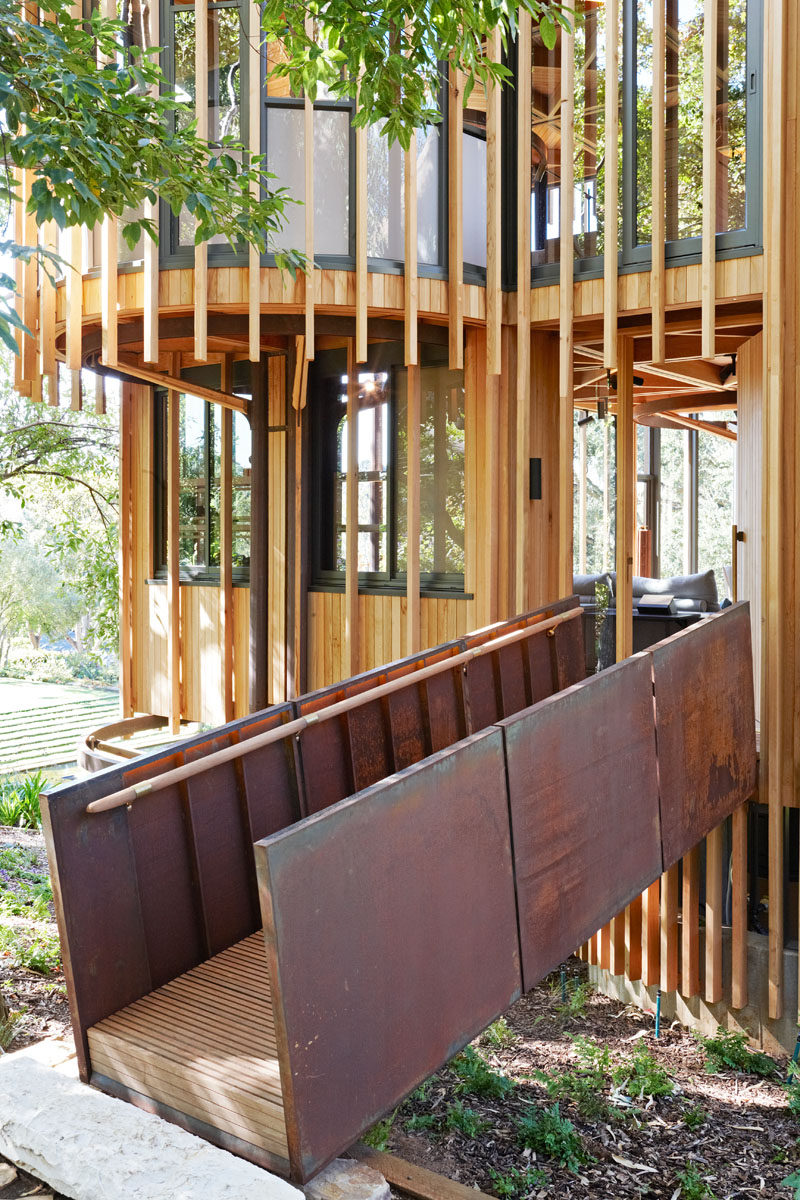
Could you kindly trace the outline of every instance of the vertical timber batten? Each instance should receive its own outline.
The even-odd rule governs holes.
[[[221,428],[220,451],[220,599],[219,609],[221,652],[221,686],[225,722],[233,720],[235,714],[234,675],[234,617],[232,564],[233,552],[233,524],[232,520],[233,494],[233,411],[224,406],[220,413]],[[225,354],[222,364],[221,379],[222,390],[230,392],[232,385],[232,361],[230,355]]]
[[[531,219],[530,215],[531,177],[531,16],[524,11],[519,14],[519,50],[517,136],[517,355],[516,382],[516,422],[515,505],[514,608],[519,614],[529,608],[527,591],[529,510],[530,408],[531,316]]]
[[[56,295],[54,283],[49,276],[54,270],[54,266],[50,263],[46,270],[44,265],[40,272],[39,299],[40,311],[39,342],[41,375],[48,380],[48,402],[50,406],[58,406],[58,380],[56,360],[55,332],[56,316]],[[57,250],[56,226],[54,221],[46,221],[42,228],[44,250],[54,254]]]
[[[260,154],[261,142],[261,83],[260,8],[254,0],[250,0],[248,11],[249,73],[248,138],[251,158]],[[260,359],[260,256],[258,248],[251,244],[248,253],[248,322],[249,358],[251,363],[258,363]],[[251,183],[251,195],[258,197],[258,185],[255,181]]]
[[[346,533],[345,574],[345,653],[346,675],[351,676],[358,674],[360,657],[359,648],[360,639],[358,593],[358,455],[357,450],[359,394],[355,357],[355,340],[351,338],[347,342],[347,453],[346,476]]]
[[[561,91],[560,120],[561,124],[560,239],[559,326],[559,428],[558,581],[561,594],[569,594],[572,588],[573,524],[573,380],[574,254],[572,220],[574,205],[574,32],[561,29]]]
[[[167,545],[169,691],[170,700],[169,711],[171,732],[178,733],[180,729],[181,703],[180,680],[180,599],[179,508],[179,490],[180,480],[179,441],[180,397],[178,392],[170,390],[168,396],[167,458],[168,462],[167,505]]]
[[[632,590],[636,488],[636,429],[633,418],[633,346],[630,337],[620,337],[618,344],[616,433],[617,480],[616,501],[616,569],[617,574],[616,605],[616,657],[618,662],[631,655],[633,646],[633,595]]]
[[[132,689],[132,677],[134,646],[132,638],[133,578],[132,554],[133,550],[132,443],[133,436],[132,401],[130,384],[121,387],[120,410],[120,453],[119,462],[120,494],[119,505],[120,515],[119,528],[120,568],[119,577],[120,599],[120,648],[119,661],[120,683],[120,701],[122,717],[133,716]]]
[[[703,358],[711,358],[715,355],[716,261],[715,235],[716,231],[716,109],[718,0],[704,0],[703,49],[703,176],[701,294],[702,316],[701,348]]]
[[[666,357],[665,313],[666,307],[665,232],[665,156],[666,150],[665,131],[666,45],[666,0],[654,0],[653,16],[652,155],[651,181],[652,191],[652,243],[651,266],[652,356],[654,362],[663,363]]]
[[[118,350],[118,221],[116,216],[107,215],[102,222],[101,234],[101,355],[103,364],[107,366],[117,366]],[[115,0],[101,0],[101,12],[104,18],[114,20],[117,16]]]
[[[418,361],[418,308],[419,304],[418,255],[417,152],[416,132],[412,132],[409,147],[404,156],[404,244],[405,254],[404,277],[404,310],[405,322],[404,341],[406,366],[416,365]]]
[[[251,712],[266,708],[270,700],[268,685],[271,669],[268,659],[268,596],[269,491],[268,420],[266,386],[266,373],[263,362],[251,363],[251,394],[250,415],[252,443],[251,470],[251,553],[249,670],[249,708]]]
[[[605,108],[606,163],[604,196],[605,222],[603,303],[604,341],[604,367],[612,372],[617,366],[618,288],[618,240],[619,218],[618,188],[619,94],[619,0],[606,0],[606,75]]]
[[[305,281],[305,359],[310,362],[314,358],[315,316],[317,273],[314,263],[314,109],[310,97],[306,94],[304,98],[304,155],[305,201],[304,209],[305,225],[305,252],[307,259]],[[313,38],[313,21],[309,18],[306,23],[306,33]]]
[[[367,171],[368,167],[367,150],[367,127],[362,127],[355,130],[356,156],[356,363],[363,363],[367,360],[368,302],[368,284]]]
[[[502,305],[502,248],[501,143],[501,88],[495,81],[486,81],[486,209],[487,215],[486,274],[487,375],[498,376],[502,370],[501,347]],[[501,60],[501,44],[499,31],[495,30],[490,36],[490,54],[495,63]]]
[[[150,237],[145,234],[143,252],[143,358],[146,363],[157,363],[159,355],[158,347],[159,335],[159,245]],[[147,6],[148,32],[148,43],[150,47],[160,46],[160,31],[159,4],[151,0]],[[146,200],[144,207],[144,216],[155,223],[159,222],[159,200],[152,201]],[[154,85],[150,94],[155,98],[157,94],[157,89]]]
[[[209,133],[208,113],[209,109],[208,75],[209,71],[209,41],[208,37],[209,15],[208,0],[194,0],[195,30],[195,115],[198,137],[207,142]],[[206,241],[195,245],[194,260],[194,358],[199,362],[207,361],[208,349],[207,322],[208,290],[208,246]]]
[[[448,302],[449,356],[450,368],[455,370],[464,368],[463,299],[463,94],[460,72],[451,64],[449,70],[448,105],[448,195],[449,199],[448,258]]]
[[[420,638],[420,445],[421,435],[420,388],[420,367],[412,363],[407,370],[407,469],[408,474],[407,493],[407,561],[406,591],[407,605],[407,654],[416,653],[422,649]]]

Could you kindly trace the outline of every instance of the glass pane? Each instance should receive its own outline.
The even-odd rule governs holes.
[[[226,136],[241,140],[240,19],[238,7],[225,7],[208,10],[209,69],[208,78],[208,140],[214,144]],[[180,98],[192,105],[192,113],[179,118],[179,124],[186,125],[192,120],[196,94],[195,65],[195,15],[193,9],[174,11],[174,70],[176,91]],[[179,245],[194,245],[194,218],[185,210],[180,216],[178,233]],[[223,235],[210,240],[210,244],[228,244]]]
[[[662,429],[660,439],[659,551],[659,573],[661,577],[680,575],[688,571],[688,551],[687,524],[685,508],[686,498],[685,476],[686,466],[686,452],[688,435],[687,431]]]
[[[383,135],[381,122],[367,128],[367,192],[369,197],[367,238],[368,256],[403,262],[405,255],[404,238],[405,222],[404,163],[402,150],[396,142],[391,147]],[[417,152],[418,258],[421,263],[437,265],[439,261],[439,128],[417,130]]]
[[[555,48],[551,50],[546,47],[536,25],[534,25],[532,49],[532,99],[531,122],[532,154],[531,203],[531,228],[532,262],[534,266],[559,261],[560,211],[560,36]]]
[[[280,63],[285,62],[287,57],[285,49],[281,42],[276,41],[267,43],[267,68],[266,91],[267,96],[288,98],[298,95],[292,89],[288,77],[271,77],[270,72]]]
[[[268,107],[266,111],[267,131],[267,170],[276,177],[270,185],[275,188],[284,187],[294,199],[302,203],[286,205],[284,227],[275,237],[276,247],[284,249],[303,249],[305,245],[305,219],[303,203],[305,196],[304,133],[304,111],[297,108]]]
[[[219,566],[220,561],[220,506],[221,484],[221,407],[216,404],[208,404],[209,450],[209,472],[210,476],[209,497],[209,565]]]
[[[605,7],[583,4],[577,6],[575,26],[575,183],[574,252],[576,257],[588,259],[603,252],[602,219],[603,214],[605,146]]]
[[[703,0],[667,0],[666,101],[666,236],[669,241],[702,235],[703,31]],[[747,0],[718,0],[716,139],[717,189],[716,230],[721,233],[746,227]],[[652,50],[652,0],[641,0],[638,9],[637,44],[637,139],[638,241],[647,243],[651,238],[650,197]]]
[[[615,569],[615,514],[616,492],[615,425],[613,417],[598,419],[576,410],[574,421],[574,559],[576,572],[594,574]]]
[[[386,372],[377,373],[361,372],[359,376],[358,442],[357,447],[358,471],[358,571],[388,573],[388,526],[387,495],[389,460],[390,415],[388,377]],[[337,472],[339,484],[336,488],[339,507],[339,555],[343,564],[337,569],[343,569],[346,552],[346,489],[349,428],[345,415],[339,425]]]
[[[252,441],[250,423],[244,414],[233,413],[232,473],[232,564],[234,568],[248,568],[250,564],[251,475],[251,463]]]
[[[349,223],[349,168],[350,112],[321,109],[315,109],[314,114],[314,208],[315,252],[320,254],[347,255],[350,250]]]
[[[480,83],[476,83],[463,114],[463,145],[462,168],[463,203],[463,253],[465,263],[486,268],[487,210],[486,187],[486,92]]]
[[[206,561],[208,502],[206,443],[206,401],[190,395],[181,395],[179,422],[179,554],[181,567],[203,567]]]
[[[450,371],[445,363],[420,367],[420,570],[422,574],[464,574],[464,429],[465,425],[463,371]],[[397,510],[397,570],[404,573],[407,568],[407,372],[397,371],[397,463],[396,486]]]
[[[726,578],[726,568],[730,571],[731,557],[731,528],[734,516],[736,442],[721,436],[700,431],[698,435],[698,568],[702,571],[714,569],[719,599],[730,593]],[[716,412],[708,418],[715,421],[735,418],[735,414]]]

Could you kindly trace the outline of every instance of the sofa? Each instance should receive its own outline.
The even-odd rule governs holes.
[[[638,652],[702,618],[704,613],[719,611],[720,605],[714,570],[709,570],[688,575],[662,578],[633,577],[633,651]],[[616,571],[587,575],[573,575],[573,589],[584,611],[584,633],[587,673],[593,673],[610,665],[616,660]],[[674,598],[674,612],[656,615],[638,613],[637,603],[641,596],[671,594]],[[607,593],[598,604],[598,586],[607,589]]]

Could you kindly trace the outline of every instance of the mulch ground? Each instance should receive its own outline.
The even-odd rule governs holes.
[[[512,1198],[625,1200],[642,1197],[695,1200],[796,1196],[793,1188],[780,1186],[783,1179],[800,1168],[800,1121],[789,1112],[783,1083],[787,1062],[777,1063],[774,1078],[766,1079],[739,1072],[708,1073],[704,1048],[695,1036],[676,1023],[654,1036],[654,1016],[586,990],[586,999],[574,1016],[564,1011],[558,974],[516,1003],[505,1016],[511,1039],[502,1047],[480,1038],[473,1044],[492,1069],[514,1081],[515,1086],[501,1098],[486,1098],[465,1089],[465,1080],[446,1068],[399,1108],[385,1142],[385,1150],[488,1193]],[[672,1094],[639,1099],[608,1088],[597,1093],[602,1104],[617,1099],[602,1115],[586,1120],[572,1099],[562,1096],[556,1100],[536,1073],[562,1078],[577,1069],[576,1036],[609,1048],[611,1064],[628,1059],[637,1047],[645,1047],[676,1087]],[[585,1160],[568,1171],[546,1153],[523,1149],[518,1138],[517,1121],[555,1105],[579,1136]],[[461,1107],[454,1120],[461,1123],[466,1107],[482,1129],[471,1136],[453,1127],[453,1105]],[[572,996],[585,969],[577,960],[569,961],[568,996]],[[686,1170],[697,1182],[686,1182]]]
[[[736,1200],[740,1197],[800,1197],[781,1180],[800,1169],[800,1121],[787,1109],[784,1060],[769,1079],[738,1072],[708,1073],[704,1049],[696,1037],[675,1022],[655,1038],[653,1016],[591,992],[583,982],[584,966],[573,959],[566,965],[568,1004],[564,1006],[558,973],[510,1008],[499,1038],[484,1035],[473,1044],[491,1071],[512,1081],[500,1097],[476,1093],[464,1077],[445,1067],[400,1107],[378,1136],[379,1147],[433,1171],[507,1200],[664,1198],[668,1200]],[[9,1050],[69,1032],[68,1008],[60,972],[44,975],[20,966],[12,952],[0,950],[0,991],[10,1009],[22,1013]],[[552,1096],[543,1077],[562,1081],[579,1068],[576,1038],[583,1038],[597,1048],[608,1047],[608,1079],[595,1095],[601,1111],[589,1119],[569,1095]],[[517,1123],[557,1104],[560,1119],[570,1122],[579,1140],[580,1158],[569,1171],[550,1153],[521,1146]],[[611,1085],[611,1070],[644,1046],[675,1086],[672,1094],[639,1098]],[[0,827],[0,849],[25,850],[28,888],[47,880],[47,866],[41,834]],[[0,1199],[54,1196],[50,1189],[22,1173],[4,1185],[0,1158]],[[0,898],[18,891],[23,884],[0,871]],[[53,909],[35,925],[37,935],[54,936]],[[696,1179],[691,1191],[686,1183],[686,1170]],[[25,935],[24,918],[13,918]]]

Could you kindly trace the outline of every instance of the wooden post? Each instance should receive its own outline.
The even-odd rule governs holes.
[[[723,879],[723,826],[717,826],[706,838],[705,971],[705,998],[708,1003],[719,1002],[723,998],[722,977],[722,901]]]
[[[645,986],[658,986],[660,982],[660,895],[661,883],[657,879],[643,894],[643,967],[642,976]]]
[[[460,72],[451,64],[449,71],[448,106],[448,191],[449,201],[448,258],[448,302],[449,358],[451,369],[462,369],[464,365],[463,306],[463,96]]]
[[[233,570],[233,412],[228,408],[221,408],[220,477],[220,604],[219,611],[220,625],[222,689],[223,706],[226,722],[234,719],[235,711],[233,637],[234,635]],[[232,383],[232,356],[225,354],[222,364],[221,381],[223,390],[230,391]]]
[[[698,995],[700,985],[699,930],[699,847],[694,846],[683,859],[682,914],[682,971],[681,990],[684,997],[692,997]]]
[[[663,873],[661,879],[661,910],[660,917],[661,939],[661,963],[660,986],[662,992],[676,991],[678,984],[678,891],[679,873],[677,864]]]
[[[180,731],[181,704],[180,673],[180,583],[179,520],[180,454],[179,444],[180,428],[180,393],[170,390],[168,394],[167,449],[167,536],[169,675],[170,697],[170,727],[173,734]]]
[[[268,682],[270,675],[270,665],[268,661],[268,597],[269,593],[268,568],[269,497],[268,488],[268,422],[265,366],[260,362],[251,364],[251,390],[252,398],[250,412],[252,445],[251,458],[251,567],[250,582],[249,707],[251,712],[263,710],[269,704]]]
[[[407,608],[407,654],[414,654],[422,649],[420,641],[420,429],[421,423],[420,400],[420,369],[418,365],[409,365],[407,373],[407,572],[406,586]]]
[[[747,846],[748,804],[746,803],[735,810],[732,816],[732,876],[731,880],[732,902],[732,945],[731,1000],[732,1007],[740,1009],[746,1006],[748,1001],[747,906],[748,902],[747,881]]]
[[[501,178],[501,87],[490,80],[486,85],[486,179],[487,213],[486,319],[487,335],[487,375],[492,376],[500,375],[502,368],[501,349],[502,297],[502,249],[501,226],[502,197]],[[490,53],[493,61],[499,61],[501,53],[500,31],[495,30],[489,35]]]
[[[619,224],[618,201],[619,77],[618,56],[619,30],[619,0],[606,0],[606,31],[605,152],[604,234],[604,367],[613,371],[618,367],[617,342],[618,310],[618,228]]]
[[[665,234],[665,154],[666,150],[665,107],[666,72],[666,19],[665,0],[654,0],[653,13],[652,155],[651,280],[652,338],[652,357],[655,362],[664,362],[666,355],[665,313],[666,307]]]
[[[574,31],[561,30],[561,150],[559,326],[560,361],[559,372],[559,438],[558,574],[561,594],[568,595],[572,589],[573,563],[573,437],[574,257],[573,234],[574,190]]]
[[[418,261],[417,149],[416,133],[412,133],[409,147],[404,156],[404,195],[405,217],[404,240],[405,253],[404,274],[405,350],[405,365],[409,366],[418,364],[418,304],[419,300]]]
[[[260,6],[251,0],[248,9],[249,69],[248,137],[250,156],[258,156],[261,151],[261,108],[262,102]],[[252,363],[260,363],[260,334],[261,280],[260,253],[257,247],[250,245],[248,255],[248,322],[249,358]],[[258,184],[254,181],[251,185],[251,194],[257,198],[259,190]]]
[[[358,420],[359,396],[354,339],[347,339],[347,444],[346,491],[346,553],[345,576],[345,652],[346,674],[351,677],[358,673],[360,658],[360,638],[358,604]]]
[[[703,358],[712,358],[715,354],[716,257],[715,239],[716,233],[716,176],[717,172],[716,123],[717,56],[718,0],[704,0],[703,51],[703,200],[701,286],[702,320],[701,348]]]
[[[198,138],[208,141],[209,131],[208,113],[209,105],[209,40],[208,36],[209,16],[208,0],[194,0],[195,28],[195,113]],[[208,243],[195,244],[194,267],[194,358],[201,363],[207,360],[208,347],[207,330],[208,278]]]
[[[636,482],[636,427],[633,420],[633,351],[631,338],[619,338],[618,349],[616,436],[617,476],[616,505],[616,659],[621,661],[632,653],[633,639],[633,598],[632,591]]]
[[[519,17],[518,127],[517,140],[517,353],[516,390],[515,535],[515,573],[514,608],[518,614],[528,609],[528,546],[530,497],[529,486],[529,471],[531,428],[530,408],[531,322],[531,220],[530,216],[531,192],[531,19],[529,12],[521,11]]]

